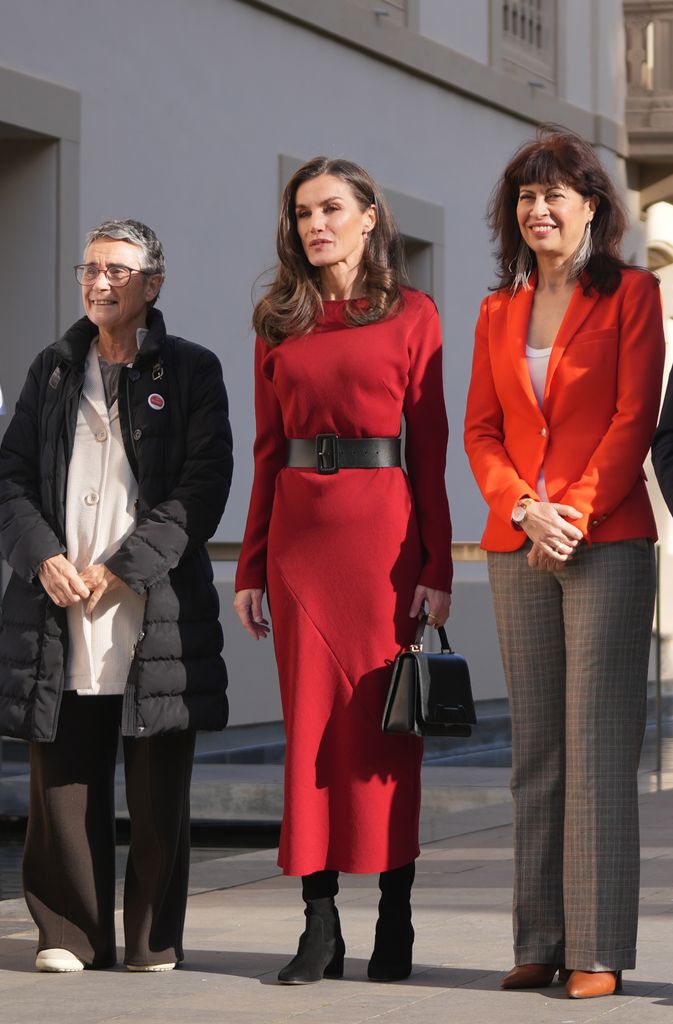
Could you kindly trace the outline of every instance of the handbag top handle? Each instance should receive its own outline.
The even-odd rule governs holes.
[[[423,650],[423,638],[426,626],[428,621],[426,613],[422,613],[419,617],[413,649]],[[447,653],[452,654],[454,653],[448,640],[446,632],[443,626],[437,627],[442,653]]]

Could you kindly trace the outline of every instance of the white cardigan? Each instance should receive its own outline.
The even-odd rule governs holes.
[[[137,496],[137,484],[124,450],[117,401],[108,412],[98,355],[98,343],[94,340],[87,355],[84,384],[79,406],[73,449],[68,471],[66,502],[66,535],[67,557],[79,572],[93,563],[102,563],[118,548],[135,527],[135,503]],[[86,600],[67,608],[69,644],[65,686],[82,694],[121,694],[124,690],[144,614],[145,598],[125,587],[103,595],[91,617],[85,614]]]

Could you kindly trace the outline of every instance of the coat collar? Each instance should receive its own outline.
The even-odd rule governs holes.
[[[92,340],[98,333],[98,328],[85,316],[73,324],[54,345],[53,349],[58,356],[77,370],[84,374],[86,360]],[[153,308],[148,311],[147,322],[148,332],[132,365],[140,367],[155,359],[162,349],[166,336],[165,322],[159,309]]]
[[[519,289],[511,299],[507,312],[507,335],[510,342],[510,351],[516,373],[524,390],[531,401],[538,405],[533,389],[526,360],[526,343],[529,323],[538,273],[534,271],[530,279],[530,289]],[[601,295],[595,288],[591,287],[591,281],[586,271],[577,282],[565,314],[553,344],[548,366],[543,405],[547,401],[553,376],[568,344],[579,330]]]
[[[109,414],[105,397],[105,392],[100,365],[97,346],[92,344],[85,361],[85,377],[82,391],[82,395],[91,405],[100,419],[104,422],[109,421]]]

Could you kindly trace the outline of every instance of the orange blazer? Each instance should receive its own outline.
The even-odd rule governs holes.
[[[583,516],[575,522],[588,541],[614,541],[640,537],[656,538],[656,527],[645,483],[644,460],[650,447],[658,415],[665,349],[660,291],[656,277],[641,270],[627,269],[615,294],[601,295],[591,288],[585,295],[586,274],[576,287],[550,354],[542,409],[534,393],[525,356],[525,349],[535,284],[513,295],[504,289],[484,299],[476,327],[474,356],[465,423],[465,446],[476,481],[490,509],[481,547],[494,551],[514,551],[524,544],[527,535],[511,525],[511,514],[517,500],[525,494],[538,498],[536,486],[543,463],[548,500],[573,505]]]

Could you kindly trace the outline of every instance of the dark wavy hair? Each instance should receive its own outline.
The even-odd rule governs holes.
[[[366,241],[363,255],[365,304],[360,300],[347,304],[344,317],[349,325],[358,326],[378,321],[397,312],[402,302],[401,285],[406,282],[403,247],[399,233],[381,189],[364,169],[351,161],[318,156],[305,163],[287,182],[281,201],[276,244],[278,259],[275,276],[266,293],[255,305],[252,322],[256,333],[271,345],[280,344],[286,337],[309,333],[324,309],[319,288],[319,270],[311,265],[306,256],[298,233],[295,208],[297,190],[304,182],[322,175],[331,175],[340,179],[348,185],[362,210],[375,206],[376,222]]]
[[[596,197],[598,204],[591,225],[591,253],[583,268],[589,274],[590,284],[601,294],[612,294],[620,284],[622,270],[627,266],[621,255],[621,241],[628,224],[625,208],[610,177],[596,155],[591,145],[578,135],[558,125],[540,125],[535,140],[524,143],[516,152],[507,165],[491,196],[488,209],[488,223],[497,246],[495,253],[499,276],[497,288],[515,289],[521,285],[521,267],[535,268],[535,255],[522,238],[516,212],[520,187],[531,184],[554,185],[562,184],[573,189],[585,198]]]

